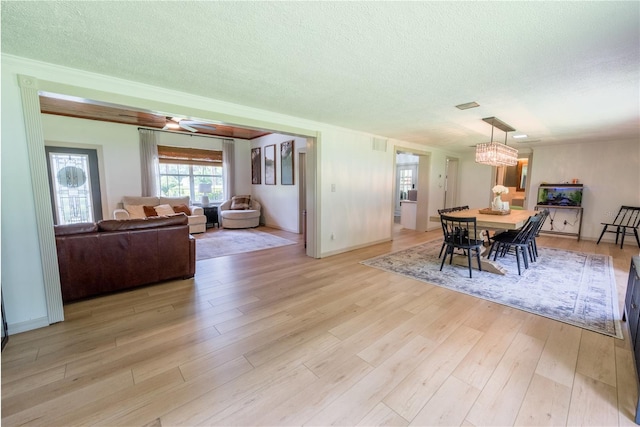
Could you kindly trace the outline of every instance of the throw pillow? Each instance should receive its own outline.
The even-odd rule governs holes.
[[[158,216],[158,215],[155,210],[154,207],[150,206],[143,206],[143,209],[146,217],[153,217]]]
[[[144,209],[142,205],[124,205],[124,209],[129,213],[129,217],[132,219],[142,219],[146,217],[146,215]]]
[[[189,207],[183,204],[179,205],[173,206],[173,211],[176,213],[184,213],[188,216],[192,215],[191,214]]]
[[[245,210],[250,209],[251,201],[251,196],[249,195],[245,195],[243,196],[233,196],[230,208],[232,210]]]
[[[155,210],[158,216],[167,216],[174,215],[175,213],[173,209],[170,205],[166,204],[162,204],[154,207]]]

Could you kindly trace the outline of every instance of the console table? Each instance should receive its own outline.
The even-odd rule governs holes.
[[[207,219],[206,225],[206,229],[219,226],[218,211],[218,206],[212,205],[203,205],[202,207],[205,215]]]

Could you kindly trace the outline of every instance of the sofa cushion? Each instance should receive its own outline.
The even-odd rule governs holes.
[[[249,195],[245,195],[241,196],[233,196],[232,199],[230,209],[233,210],[243,210],[250,209],[251,203],[251,196]]]
[[[97,232],[98,230],[97,224],[92,222],[93,223],[81,223],[62,225],[54,225],[54,232],[55,236],[62,236],[88,233]]]
[[[161,204],[167,204],[171,206],[174,206],[183,204],[189,206],[190,204],[190,200],[189,196],[184,196],[180,197],[160,197],[158,203],[156,203],[156,205]]]
[[[246,210],[229,210],[223,211],[221,215],[226,219],[240,219],[255,218],[260,216],[260,211],[256,210],[244,209]]]
[[[158,216],[158,215],[153,206],[146,206],[146,204],[143,208],[145,215],[145,217],[154,217]]]
[[[173,209],[170,205],[166,204],[162,204],[154,207],[156,214],[160,216],[165,216],[174,215],[175,213]]]
[[[141,219],[146,217],[147,215],[145,214],[143,205],[124,205],[124,209],[129,213],[129,217],[132,219]]]
[[[175,225],[183,225],[188,224],[188,217],[183,214],[176,214],[169,217],[155,217],[144,219],[116,220],[102,220],[97,223],[98,231],[121,231],[141,229],[160,227]]]
[[[187,205],[183,204],[179,205],[177,205],[173,206],[173,211],[176,213],[183,213],[187,215],[188,216],[192,215],[191,211]]]
[[[128,205],[155,206],[161,203],[159,197],[147,196],[122,196],[122,202],[124,206]]]

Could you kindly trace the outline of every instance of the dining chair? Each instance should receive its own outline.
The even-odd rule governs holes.
[[[456,212],[458,211],[469,210],[469,206],[467,205],[463,205],[465,206],[460,206],[448,208],[439,209],[437,210],[439,215],[442,215],[443,213]],[[438,257],[439,259],[442,255],[443,251],[446,246],[446,242],[445,244],[444,240]]]
[[[529,252],[531,261],[534,262],[539,255],[538,254],[536,238],[539,236],[541,229],[550,213],[549,209],[544,209],[536,214],[540,219],[537,223],[536,229],[529,241],[531,247],[531,251]],[[506,235],[502,238],[504,238],[508,235],[515,237],[521,230],[521,229],[517,230],[508,230],[501,233]]]
[[[526,270],[529,266],[529,260],[534,261],[537,259],[531,241],[535,236],[536,231],[541,220],[541,215],[530,216],[527,222],[517,234],[507,233],[502,233],[493,237],[494,241],[489,251],[488,258],[494,253],[494,262],[498,255],[505,256],[513,250],[514,255],[515,253],[518,269],[518,274],[521,275],[521,267],[520,256],[522,256]]]
[[[597,242],[598,245],[605,232],[616,233],[616,238],[615,243],[617,245],[620,234],[622,237],[620,246],[621,250],[623,247],[625,235],[634,235],[639,247],[640,247],[640,239],[638,233],[638,228],[640,225],[640,207],[624,206],[622,205],[613,222],[609,223],[600,223],[604,226],[600,236]],[[607,230],[610,226],[616,230]]]
[[[475,250],[479,270],[482,271],[480,259],[480,254],[484,241],[477,236],[476,217],[454,217],[443,214],[440,217],[444,235],[444,243],[446,250],[441,262],[440,271],[442,271],[444,263],[449,254],[449,264],[452,264],[453,254],[455,249],[461,249],[466,252],[468,263],[469,273],[469,277],[472,278],[472,265],[471,252]]]

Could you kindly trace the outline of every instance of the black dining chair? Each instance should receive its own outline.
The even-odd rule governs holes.
[[[488,258],[494,253],[494,262],[499,254],[502,257],[512,252],[515,254],[518,268],[518,274],[521,275],[521,266],[520,257],[521,255],[526,269],[529,267],[529,260],[534,261],[537,259],[531,241],[534,237],[542,218],[541,215],[530,216],[527,222],[517,234],[509,233],[502,233],[494,236],[492,245],[489,251]]]
[[[599,244],[605,232],[616,233],[616,238],[615,243],[617,245],[620,234],[622,237],[620,247],[622,250],[624,242],[625,235],[634,235],[638,245],[640,248],[640,239],[638,233],[638,229],[640,225],[640,207],[624,206],[622,205],[613,222],[609,223],[600,223],[604,226],[600,236],[597,242]],[[616,229],[614,230],[608,230],[608,226]]]
[[[442,269],[448,254],[449,256],[449,264],[452,264],[453,255],[455,249],[461,249],[466,253],[468,262],[469,273],[469,277],[472,278],[472,264],[471,253],[474,249],[479,270],[482,271],[480,259],[480,254],[484,241],[477,236],[476,217],[454,217],[443,214],[440,217],[444,235],[444,243],[446,250],[441,263],[440,272]]]
[[[465,206],[460,206],[449,208],[438,209],[438,214],[441,215],[447,213],[461,211],[465,210],[469,210],[469,206],[467,205],[463,205]],[[446,246],[446,244],[443,240],[443,243],[438,257],[439,259],[442,255],[443,251]]]
[[[540,219],[537,223],[536,229],[529,241],[529,245],[531,246],[531,251],[528,251],[530,255],[530,261],[534,262],[538,256],[536,237],[538,237],[543,226],[546,220],[550,213],[548,209],[544,209],[536,214]],[[508,230],[503,232],[503,240],[508,235],[514,237],[522,230]]]

